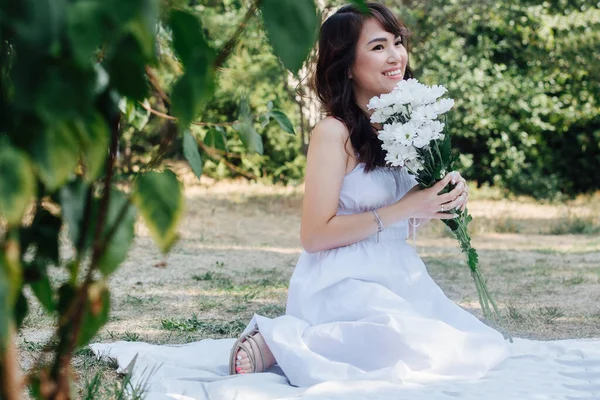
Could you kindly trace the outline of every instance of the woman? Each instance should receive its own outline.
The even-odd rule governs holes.
[[[301,231],[302,253],[290,282],[286,315],[272,320],[256,315],[231,351],[230,372],[242,374],[263,371],[277,362],[293,385],[306,386],[329,380],[370,379],[423,383],[442,380],[480,378],[508,356],[507,347],[501,335],[449,300],[429,276],[423,263],[405,240],[409,219],[454,218],[440,211],[466,207],[468,196],[466,182],[457,172],[449,174],[432,188],[421,190],[404,169],[386,168],[376,127],[371,125],[366,105],[372,97],[390,92],[399,80],[412,78],[407,49],[408,31],[384,5],[369,3],[370,14],[362,14],[353,6],[344,6],[324,22],[320,32],[319,51],[314,84],[328,116],[314,127],[308,153]],[[450,193],[438,194],[450,181],[459,183]]]

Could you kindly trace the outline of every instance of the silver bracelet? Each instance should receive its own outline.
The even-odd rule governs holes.
[[[379,242],[379,234],[383,229],[383,224],[381,219],[379,215],[376,210],[372,210],[372,212],[375,218],[375,220],[378,226],[378,230],[376,236],[376,242]]]

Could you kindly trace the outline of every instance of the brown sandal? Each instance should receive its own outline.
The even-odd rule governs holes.
[[[237,373],[236,368],[237,354],[239,350],[243,350],[247,353],[251,368],[252,373],[265,371],[265,363],[263,354],[254,337],[255,334],[259,332],[258,327],[255,326],[251,331],[241,336],[233,345],[230,355],[230,375],[236,375]],[[256,358],[256,354],[260,355],[259,359]]]

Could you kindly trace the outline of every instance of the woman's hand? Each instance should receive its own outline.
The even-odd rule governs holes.
[[[469,195],[468,190],[468,186],[466,180],[462,177],[458,171],[453,171],[448,174],[449,175],[453,175],[453,179],[452,177],[451,182],[453,184],[457,184],[461,182],[463,183],[463,192],[459,196],[462,200],[462,204],[458,205],[457,209],[463,212],[466,207]],[[449,209],[446,206],[445,209]]]
[[[466,182],[457,172],[451,172],[429,189],[420,189],[418,186],[410,190],[397,204],[409,211],[411,217],[424,218],[453,219],[458,215],[451,213],[445,213],[454,209],[463,210],[466,204],[468,197]],[[448,193],[439,194],[453,179],[456,183],[456,187]]]

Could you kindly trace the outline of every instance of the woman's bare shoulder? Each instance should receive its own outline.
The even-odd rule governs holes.
[[[349,137],[349,131],[345,123],[336,118],[332,116],[327,116],[316,124],[312,131],[311,138],[318,136],[320,140],[338,140],[340,139],[344,141]]]

